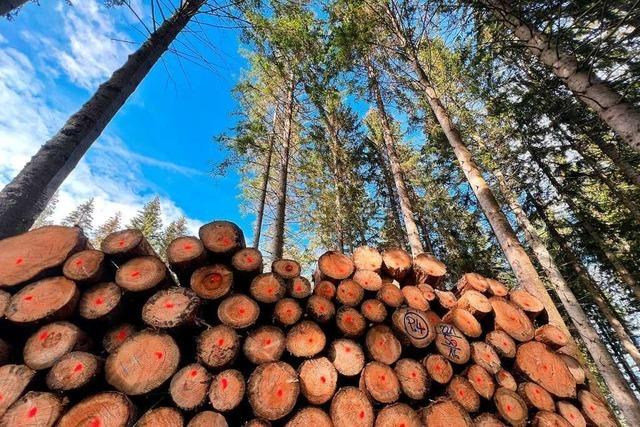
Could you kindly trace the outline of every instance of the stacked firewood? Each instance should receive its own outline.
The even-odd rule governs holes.
[[[242,231],[233,223],[217,220],[200,228],[199,237],[181,237],[172,242],[167,251],[167,267],[138,230],[124,230],[109,235],[98,250],[92,249],[79,228],[47,226],[0,242],[0,427],[9,426],[184,426],[350,426],[526,426],[616,426],[604,403],[587,389],[584,371],[564,331],[547,323],[543,305],[531,295],[475,273],[465,274],[451,291],[444,290],[445,265],[425,253],[413,258],[402,249],[392,248],[381,252],[369,247],[356,248],[351,257],[331,250],[320,257],[312,282],[301,276],[301,264],[285,258],[274,261],[269,272],[263,272],[263,258],[259,250],[246,247]]]

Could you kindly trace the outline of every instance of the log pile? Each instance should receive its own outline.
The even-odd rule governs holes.
[[[464,274],[451,291],[443,289],[446,267],[427,253],[413,258],[402,249],[357,248],[351,257],[332,250],[319,257],[312,283],[301,275],[301,267],[295,260],[277,259],[265,273],[260,251],[246,247],[242,231],[233,222],[217,221],[202,226],[198,237],[181,237],[172,242],[167,251],[168,266],[163,263],[140,232],[126,229],[107,236],[99,250],[91,248],[79,228],[48,226],[0,241],[0,426],[169,426],[405,426],[616,426],[607,406],[587,389],[585,374],[564,331],[546,322],[544,307],[531,295],[475,273]]]

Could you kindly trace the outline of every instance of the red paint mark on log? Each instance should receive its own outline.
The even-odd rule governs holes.
[[[285,271],[289,272],[293,271],[293,266],[289,264],[288,263],[285,267]]]
[[[78,259],[78,261],[77,259],[75,263],[76,265],[77,266],[81,266],[83,264],[83,260],[82,259]]]
[[[359,418],[362,419],[364,419],[365,415],[365,412],[363,411],[362,410],[359,414]]]
[[[249,263],[253,263],[254,261],[253,257],[247,257],[246,260]]]
[[[34,297],[32,295],[28,295],[24,297],[24,300],[27,301],[32,301]]]
[[[506,411],[509,412],[512,410],[512,407],[509,405],[506,406]]]
[[[162,359],[163,357],[163,353],[161,352],[156,352],[154,353],[157,359]]]
[[[127,331],[123,329],[124,330],[120,330],[117,335],[116,338],[121,341],[125,339],[127,336]]]
[[[264,339],[264,344],[267,345],[271,344],[272,340],[271,342],[271,339],[266,339],[265,341]]]
[[[322,377],[321,375],[320,380],[322,383],[326,383],[326,379],[323,375]]]
[[[48,331],[44,331],[39,335],[39,338],[40,340],[44,340],[49,336],[49,332]]]
[[[99,297],[95,299],[95,304],[98,305],[102,305],[104,303],[104,299],[101,297]]]
[[[23,263],[24,261],[25,260],[21,257],[19,258],[17,258],[16,261],[16,265],[19,265]]]
[[[310,343],[314,342],[313,341],[313,338],[309,338],[308,341]]]
[[[37,407],[34,407],[30,408],[27,414],[28,417],[31,418],[35,417],[36,413],[37,414],[38,409]]]
[[[477,377],[476,380],[477,383],[481,383],[482,382],[482,378],[481,377]]]
[[[185,244],[183,247],[184,250],[188,250],[192,249],[193,246],[189,244]]]
[[[221,381],[221,385],[223,390],[227,388],[228,384],[228,380],[226,378],[222,378]]]
[[[120,247],[124,246],[125,242],[124,240],[120,240],[118,243],[118,244]]]
[[[131,276],[132,277],[137,277],[141,275],[139,271],[136,271],[132,273]]]
[[[218,273],[212,273],[209,279],[210,283],[218,285],[219,284],[222,282],[222,275]]]
[[[190,376],[193,377],[197,376],[198,372],[196,369],[193,369],[192,371],[191,369]]]
[[[353,318],[350,316],[346,316],[345,320],[347,323],[351,323],[353,322]]]
[[[268,292],[269,294],[273,294],[273,290],[274,292],[273,288],[268,288]]]
[[[222,346],[224,343],[224,339],[220,338],[218,341],[218,346]]]
[[[169,309],[174,307],[174,304],[171,302],[167,302],[165,305],[166,308]]]
[[[463,397],[465,393],[463,392],[465,391],[461,390],[460,389],[459,394],[462,398]]]
[[[325,307],[322,305],[321,304],[318,308],[318,311],[322,313],[326,312],[325,311]]]
[[[593,411],[595,410],[595,407],[592,405],[590,405],[589,409]]]
[[[291,314],[292,313],[292,309],[287,309],[286,312],[287,314]]]
[[[277,394],[278,397],[282,397],[283,395],[283,391],[282,389],[278,389]]]
[[[383,375],[382,374],[379,378],[380,380],[384,382],[385,380],[386,382],[386,377]]]
[[[416,372],[412,372],[411,375],[414,379],[415,378],[417,377],[417,373]]]
[[[241,316],[242,315],[245,313],[245,309],[243,308],[239,308],[238,312]]]
[[[96,417],[93,417],[90,422],[89,427],[101,427],[101,422],[100,418]]]
[[[349,347],[345,347],[345,352],[347,352],[347,353],[351,351],[351,348]]]
[[[78,364],[74,367],[74,372],[78,372],[82,371],[84,367],[83,364],[80,363]]]
[[[297,292],[302,292],[302,288],[301,286],[297,286],[296,289]]]

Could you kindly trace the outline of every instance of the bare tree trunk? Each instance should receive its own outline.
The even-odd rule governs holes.
[[[0,0],[0,16],[4,16],[7,15],[18,8],[25,4],[28,0]]]
[[[593,143],[598,146],[601,151],[615,164],[625,177],[629,183],[633,184],[640,187],[640,173],[630,164],[623,159],[622,155],[614,145],[603,141],[597,138],[589,138]]]
[[[626,143],[636,151],[640,153],[640,111],[637,110],[612,88],[609,82],[601,80],[588,70],[580,69],[578,62],[574,54],[562,49],[557,42],[557,37],[549,37],[537,30],[530,24],[519,18],[512,8],[508,0],[482,0],[484,4],[488,6],[494,15],[513,30],[515,36],[522,41],[530,52],[542,62],[551,68],[554,74],[559,77],[579,100],[593,111]]]
[[[320,106],[321,113],[330,139],[330,148],[332,159],[332,175],[334,186],[334,198],[336,209],[338,244],[338,250],[343,253],[345,246],[344,233],[344,227],[345,223],[344,214],[344,210],[342,204],[341,182],[343,178],[342,169],[340,163],[340,144],[335,119],[335,113],[326,111],[324,106]]]
[[[279,173],[279,183],[276,191],[277,197],[277,203],[275,225],[275,231],[272,246],[272,255],[273,259],[279,259],[283,256],[286,215],[288,175],[288,170],[290,155],[293,121],[295,82],[293,74],[290,72],[287,91],[287,97],[285,109],[285,115],[283,127],[283,139],[282,155]]]
[[[109,80],[102,84],[88,102],[66,122],[59,132],[46,142],[14,179],[0,192],[0,239],[27,231],[45,207],[52,196],[114,116],[175,38],[197,12],[204,0],[186,0],[173,16],[164,22],[137,51],[130,55],[124,65],[113,73]]]
[[[393,134],[386,111],[383,99],[379,87],[376,72],[371,62],[367,60],[367,67],[369,86],[372,95],[375,99],[378,112],[380,116],[382,127],[382,131],[386,154],[388,158],[395,187],[399,200],[404,224],[413,257],[425,251],[420,240],[420,234],[414,218],[413,208],[411,203],[395,148],[395,143]]]
[[[625,142],[636,151],[640,151],[640,113],[617,92],[611,86],[609,82],[601,80],[588,70],[580,69],[576,56],[572,53],[562,49],[557,42],[557,37],[548,37],[528,23],[519,18],[514,12],[508,0],[481,0],[491,10],[495,16],[512,29],[515,36],[523,42],[529,51],[544,64],[550,67],[554,74],[562,80],[578,99],[595,113]]]
[[[542,220],[551,237],[559,246],[562,254],[568,261],[571,265],[578,278],[601,312],[613,329],[617,338],[638,367],[640,367],[640,351],[630,335],[629,330],[617,312],[611,305],[601,289],[577,256],[574,253],[569,244],[556,228],[548,216],[539,200],[529,193],[529,198],[532,202],[538,215]]]
[[[277,124],[279,103],[275,101],[272,123],[272,130],[268,147],[266,164],[263,173],[261,188],[260,198],[254,231],[254,238],[253,247],[257,249],[259,248],[265,206],[269,180],[270,176],[272,159],[277,129],[276,128]]]
[[[509,187],[501,171],[496,169],[494,172],[499,188],[524,231],[526,240],[536,256],[575,328],[589,352],[597,370],[600,374],[625,417],[631,425],[640,425],[640,403],[635,397],[611,356],[588,319],[579,302],[560,272],[553,257],[539,237],[537,233],[516,197]]]
[[[629,271],[605,242],[591,222],[583,216],[582,212],[572,199],[571,197],[562,197],[578,220],[580,224],[585,230],[599,249],[603,256],[609,263],[617,275],[622,281],[626,288],[634,294],[636,298],[640,300],[640,287]],[[555,188],[558,194],[562,195],[561,191],[561,187],[550,168],[538,155],[533,149],[528,149],[528,151],[534,161]]]

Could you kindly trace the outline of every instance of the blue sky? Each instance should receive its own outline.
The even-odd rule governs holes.
[[[203,60],[194,63],[169,51],[145,79],[62,187],[56,217],[60,219],[79,203],[91,197],[96,201],[95,223],[99,223],[117,211],[121,211],[126,221],[146,201],[157,194],[161,197],[166,221],[185,215],[192,230],[212,219],[222,218],[237,221],[248,234],[252,217],[239,218],[238,177],[233,171],[224,178],[212,178],[209,173],[213,164],[224,156],[213,142],[213,137],[233,126],[235,102],[230,92],[244,65],[235,32],[192,23],[190,27],[217,49],[212,50],[194,36],[182,34],[173,46],[183,55],[190,55],[193,49],[200,51],[211,65],[205,66]],[[11,21],[0,18],[0,187],[9,182],[35,152],[92,94],[146,37],[146,31],[133,12],[126,7],[106,8],[100,0],[82,0],[70,5],[64,1],[29,2]],[[131,1],[132,9],[151,27],[150,9],[145,1]]]

